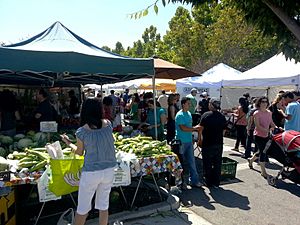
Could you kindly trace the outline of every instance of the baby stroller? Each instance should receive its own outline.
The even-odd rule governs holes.
[[[280,171],[276,177],[270,176],[268,178],[268,183],[273,186],[275,186],[277,181],[281,175],[281,179],[288,179],[297,184],[300,184],[300,132],[289,130],[273,135],[269,142],[266,145],[264,152],[270,157],[275,159],[283,165]]]

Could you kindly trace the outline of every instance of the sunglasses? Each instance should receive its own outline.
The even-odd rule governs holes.
[[[268,101],[267,100],[263,100],[263,101],[260,102],[262,103],[268,103]]]

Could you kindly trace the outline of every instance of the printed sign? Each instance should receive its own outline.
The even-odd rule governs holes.
[[[43,132],[49,132],[49,133],[53,132],[57,132],[57,123],[54,121],[42,121],[44,122],[40,122],[40,131]]]
[[[130,185],[131,181],[130,166],[130,162],[124,161],[120,161],[122,162],[118,162],[118,166],[116,167],[114,171],[114,175],[113,186],[126,186]]]
[[[200,93],[205,92],[207,92],[209,95],[209,88],[195,87],[184,87],[183,90],[183,92],[189,94],[190,93],[192,88],[196,88],[198,93],[202,94]]]

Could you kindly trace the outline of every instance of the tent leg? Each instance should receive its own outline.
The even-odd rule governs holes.
[[[153,95],[154,99],[153,97],[154,101],[154,123],[156,126],[157,122],[157,118],[156,109],[156,104],[155,91],[156,87],[155,89],[155,74],[152,78],[153,93],[154,97]],[[155,138],[157,141],[157,128],[155,125]]]

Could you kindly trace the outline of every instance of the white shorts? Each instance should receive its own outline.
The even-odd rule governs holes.
[[[80,180],[78,198],[78,202],[77,213],[80,215],[84,215],[88,213],[91,209],[91,205],[92,199],[96,191],[95,208],[101,210],[107,210],[109,206],[109,197],[113,181],[114,175],[114,168],[108,168],[103,170],[97,171],[83,171],[81,175]]]

